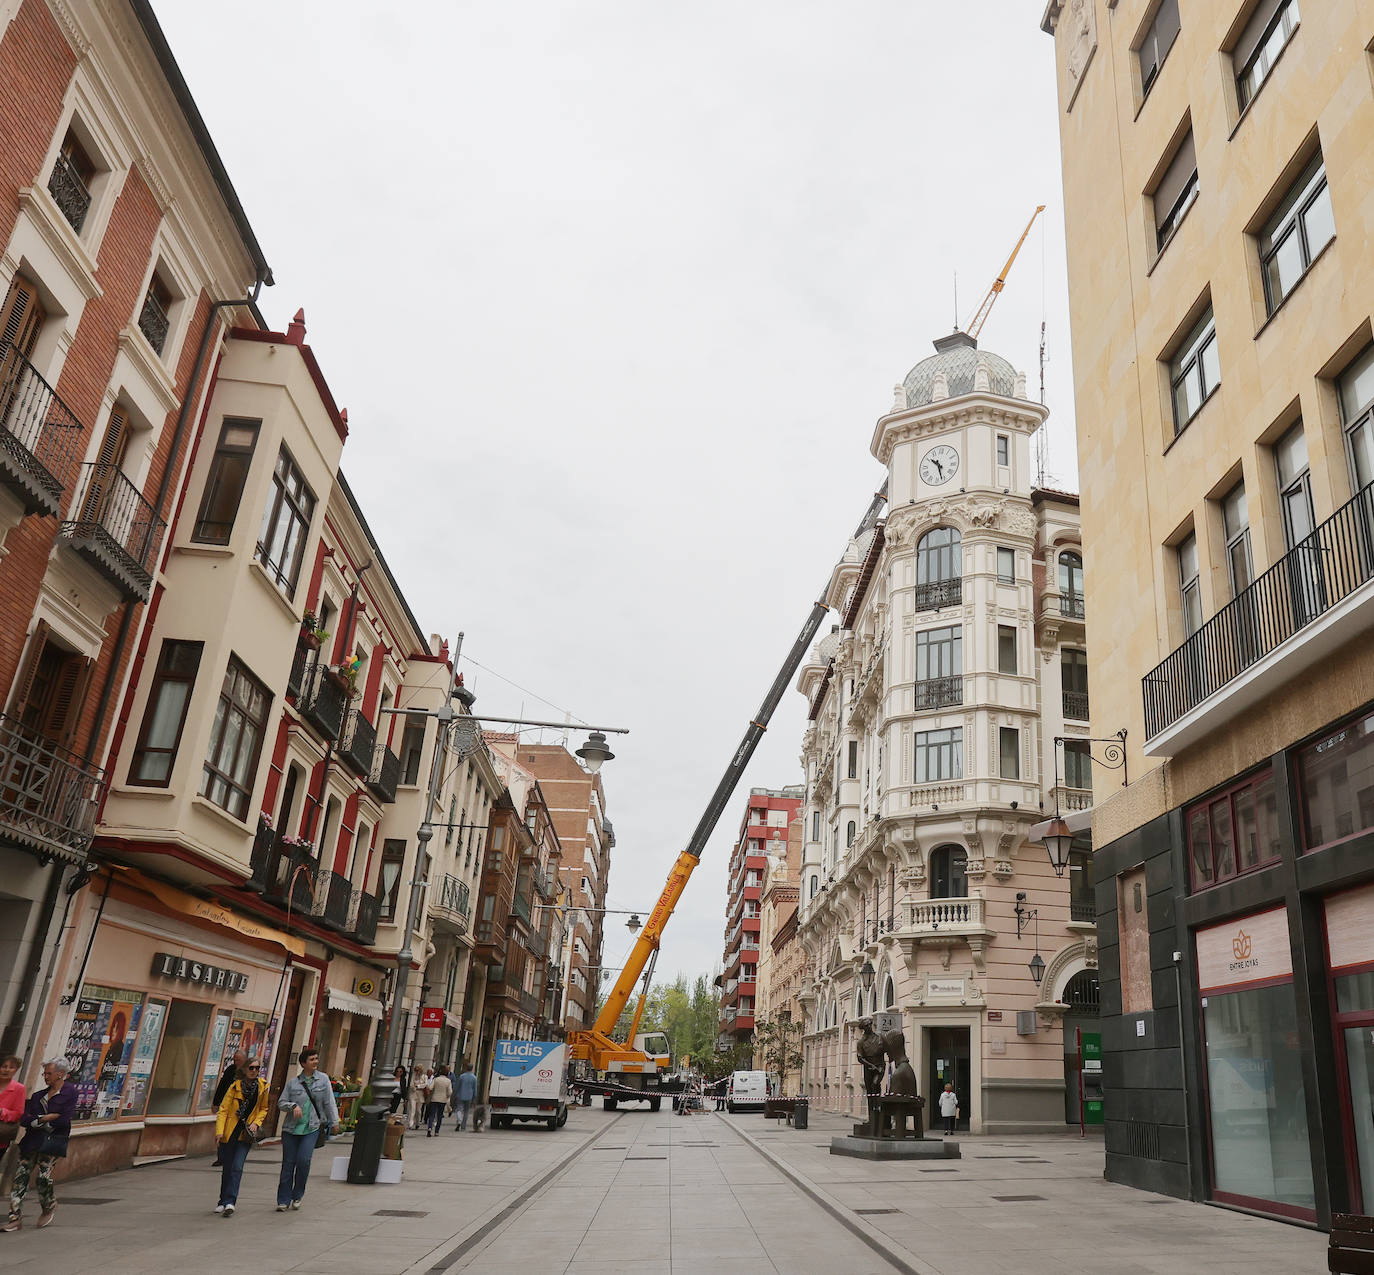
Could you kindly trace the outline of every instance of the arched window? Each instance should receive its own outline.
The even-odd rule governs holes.
[[[1083,588],[1084,580],[1082,556],[1074,551],[1064,551],[1059,556],[1059,573],[1060,611],[1062,615],[1081,619],[1084,615]]]
[[[846,835],[846,847],[849,848],[853,846],[856,836],[857,826],[855,821],[852,820],[847,822]]]
[[[962,846],[944,845],[933,851],[931,859],[931,897],[936,899],[949,898],[966,898],[968,894],[967,871],[967,852]]]
[[[892,979],[889,975],[885,980],[884,989],[884,1007],[891,1010],[895,1005],[895,987]]]
[[[1100,999],[1100,987],[1098,970],[1084,969],[1073,975],[1065,986],[1062,999],[1065,1004],[1081,1013],[1095,1014],[1099,1011]]]
[[[960,603],[962,597],[961,590],[962,563],[960,534],[955,528],[939,527],[925,534],[918,543],[916,604],[917,610],[929,610]]]

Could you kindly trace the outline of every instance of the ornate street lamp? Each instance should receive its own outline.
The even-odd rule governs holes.
[[[584,745],[575,751],[577,756],[581,758],[587,771],[592,774],[598,773],[604,762],[614,758],[614,754],[608,749],[606,735],[601,731],[592,731]]]
[[[1040,954],[1037,950],[1029,963],[1029,968],[1032,979],[1037,989],[1041,984],[1043,979],[1046,966]]]

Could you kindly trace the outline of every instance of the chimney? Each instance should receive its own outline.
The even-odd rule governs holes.
[[[287,330],[286,338],[289,343],[303,345],[306,332],[304,310],[299,308]]]

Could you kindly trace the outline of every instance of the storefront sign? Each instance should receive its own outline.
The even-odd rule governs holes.
[[[225,991],[239,993],[246,991],[249,984],[248,974],[162,952],[155,954],[151,971],[154,976],[195,983]]]
[[[442,1028],[444,1024],[444,1010],[439,1007],[429,1007],[421,1009],[420,1027],[425,1028]]]
[[[965,995],[965,980],[961,978],[957,979],[946,979],[928,978],[927,983],[927,999],[962,999]]]
[[[1326,923],[1331,966],[1333,970],[1374,963],[1374,905],[1374,886],[1366,886],[1329,897],[1325,902]]]
[[[1245,985],[1292,977],[1291,951],[1286,910],[1280,907],[1199,930],[1195,934],[1199,986],[1202,992],[1221,991]]]

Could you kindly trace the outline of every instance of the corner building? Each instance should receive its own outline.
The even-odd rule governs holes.
[[[1075,1027],[1092,1027],[1097,997],[1095,929],[1085,889],[1092,867],[1085,835],[1066,874],[1057,876],[1037,835],[1055,807],[1083,825],[1094,796],[1087,746],[1082,566],[1076,496],[1033,488],[1030,439],[1049,413],[1026,396],[1024,374],[957,331],[910,371],[872,435],[871,453],[886,468],[887,517],[862,530],[832,574],[826,599],[842,618],[800,671],[798,688],[810,704],[802,754],[806,777],[798,933],[807,961],[799,998],[806,1011],[804,1084],[814,1103],[855,1116],[865,1108],[862,1074],[854,1055],[858,1019],[885,1012],[902,1022],[920,1093],[928,1098],[951,1082],[961,1098],[961,1128],[992,1133],[1055,1131],[1078,1119]]]
[[[1329,1225],[1331,1212],[1374,1210],[1374,648],[1374,330],[1374,164],[1374,12],[1366,5],[1269,0],[1052,2],[1041,21],[1056,46],[1089,622],[1098,643],[1090,677],[1093,734],[1128,733],[1129,788],[1101,794],[1093,813],[1101,968],[1108,1177],[1117,1182]]]

